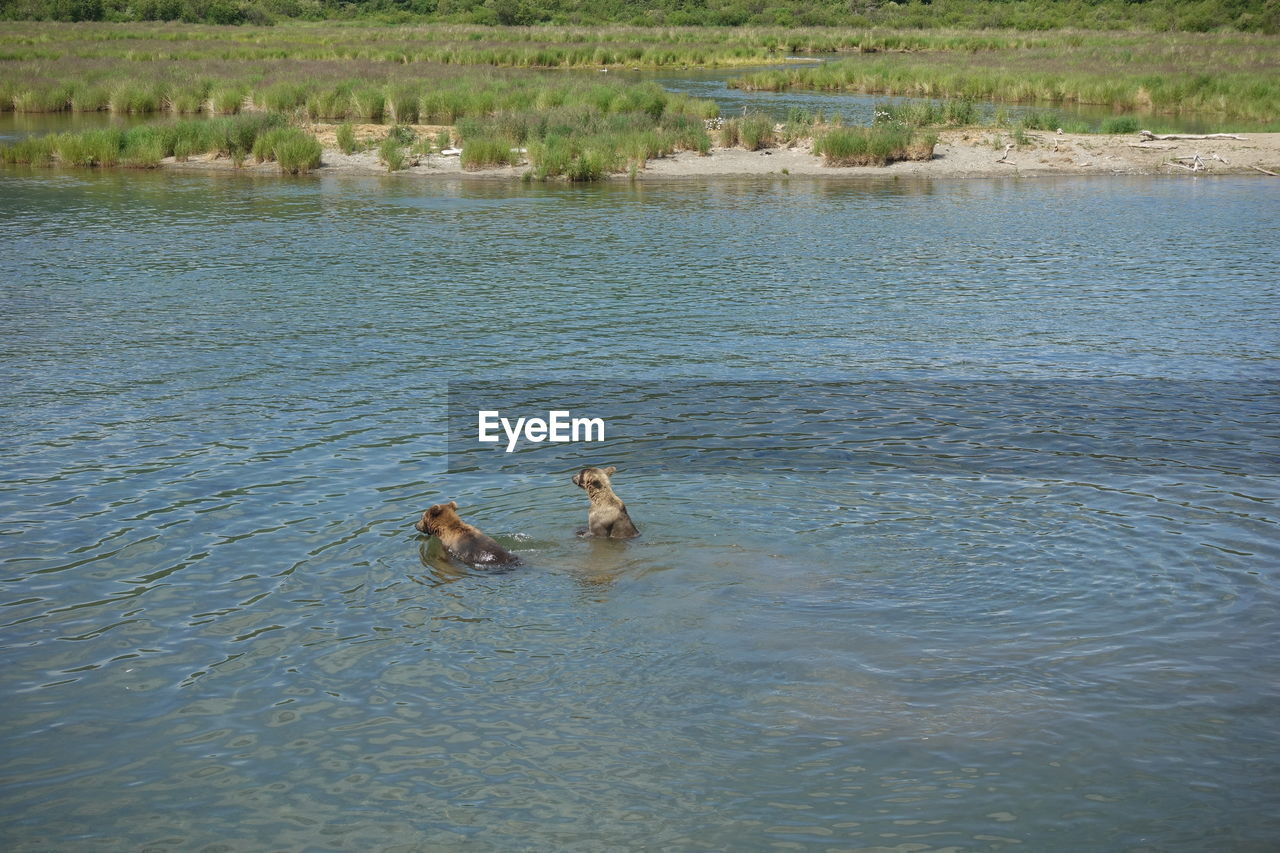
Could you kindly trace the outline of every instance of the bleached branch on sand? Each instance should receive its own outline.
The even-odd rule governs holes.
[[[1196,140],[1227,139],[1239,141],[1245,141],[1245,138],[1237,135],[1221,133],[1215,134],[1155,134],[1148,130],[1143,130],[1138,133],[1145,141],[1158,140],[1164,141],[1169,140]]]

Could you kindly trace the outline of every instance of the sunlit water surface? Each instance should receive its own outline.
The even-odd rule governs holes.
[[[949,182],[727,181],[571,188],[470,181],[11,171],[0,175],[0,351],[6,383],[0,451],[1,622],[0,837],[6,849],[343,850],[1273,850],[1280,834],[1277,548],[1276,370],[1280,205],[1266,180],[1095,179]],[[1223,407],[1195,432],[1203,457],[1152,466],[1084,444],[1088,466],[1000,468],[708,466],[696,441],[614,481],[644,535],[624,544],[577,539],[586,503],[563,469],[509,466],[496,473],[446,473],[445,383],[709,379],[856,382],[873,377],[923,389],[900,413],[904,426],[968,406],[968,381],[1129,383],[1135,428],[1161,456],[1141,417],[1144,382],[1173,378]],[[445,499],[523,557],[526,568],[497,575],[447,565],[410,526],[424,507]],[[795,438],[762,421],[760,442]],[[682,396],[681,425],[700,419]]]

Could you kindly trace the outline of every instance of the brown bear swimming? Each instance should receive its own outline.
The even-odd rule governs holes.
[[[616,472],[616,468],[611,466],[607,468],[585,468],[572,477],[572,482],[586,491],[590,502],[588,517],[588,527],[585,532],[593,536],[624,539],[639,536],[639,531],[630,518],[625,505],[611,488],[610,476]]]
[[[520,559],[473,526],[463,521],[456,512],[457,504],[452,501],[445,504],[436,504],[427,509],[414,527],[424,534],[436,536],[451,556],[463,562],[476,566],[514,566],[522,564]]]

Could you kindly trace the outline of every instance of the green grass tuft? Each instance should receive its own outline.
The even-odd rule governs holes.
[[[464,139],[461,154],[461,164],[464,169],[471,170],[512,165],[516,162],[516,153],[512,151],[513,141],[504,137],[475,135]]]
[[[393,134],[388,134],[379,147],[379,156],[381,160],[387,167],[390,173],[404,168],[406,160],[406,155],[397,138]]]
[[[1140,129],[1137,119],[1130,116],[1115,116],[1104,119],[1101,123],[1099,132],[1105,134],[1124,134],[1135,133]]]
[[[759,150],[770,147],[774,144],[774,135],[773,122],[769,117],[762,114],[751,114],[742,119],[739,126],[739,135],[742,147],[750,151]]]
[[[338,126],[336,130],[336,141],[339,148],[344,154],[350,155],[358,151],[361,147],[357,141],[355,134],[354,127],[349,121]]]
[[[899,127],[841,128],[833,129],[815,139],[814,153],[823,157],[827,166],[881,166],[903,160],[926,160],[932,158],[933,147],[937,139],[935,134],[919,135],[913,128]]]

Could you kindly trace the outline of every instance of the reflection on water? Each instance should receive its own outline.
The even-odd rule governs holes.
[[[5,849],[766,849],[1264,849],[1277,835],[1277,471],[1270,421],[1211,406],[1275,378],[1277,213],[1264,184],[1252,180],[740,181],[584,188],[447,181],[10,171],[0,175],[0,353],[6,378],[0,473],[3,826]],[[648,417],[678,422],[688,441],[662,446],[662,466],[620,465],[615,484],[644,535],[627,543],[578,538],[587,504],[567,473],[596,457],[446,474],[446,389],[465,379],[616,382],[663,389],[710,379],[803,383],[835,377],[927,389],[961,427],[981,411],[975,378],[1033,388],[1199,388],[1172,422],[1109,396],[1105,422],[1141,441],[1083,469],[892,465],[710,467],[695,427],[723,415],[720,399],[653,395]],[[528,566],[501,574],[456,566],[411,527],[426,505],[449,499]],[[907,449],[943,458],[949,433],[926,425],[906,395],[881,397],[875,429],[933,442]],[[786,448],[809,418],[775,419],[763,411],[746,435],[761,446]],[[1099,434],[1047,435],[1087,453]]]

